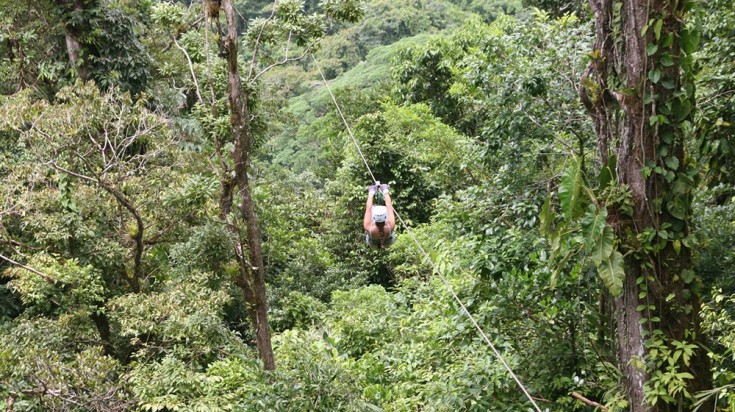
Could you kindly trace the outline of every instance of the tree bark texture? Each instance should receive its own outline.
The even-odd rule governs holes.
[[[238,39],[236,13],[231,0],[222,0],[222,6],[226,15],[228,30],[225,43],[228,65],[230,116],[234,142],[232,153],[235,174],[234,178],[240,197],[239,209],[241,217],[247,228],[247,242],[249,261],[240,258],[242,280],[240,284],[249,307],[247,308],[256,333],[256,342],[265,370],[275,370],[275,361],[272,348],[268,320],[264,265],[261,248],[261,241],[259,227],[250,190],[247,171],[253,142],[248,94],[241,90],[241,81],[238,68]]]
[[[688,218],[674,217],[667,207],[674,186],[687,171],[681,122],[688,119],[677,118],[670,122],[650,121],[651,117],[662,114],[671,119],[663,106],[677,98],[676,92],[682,90],[680,38],[686,1],[650,0],[589,0],[594,16],[596,37],[591,61],[580,82],[580,96],[593,120],[603,167],[611,154],[616,157],[617,184],[629,191],[634,211],[626,213],[620,204],[608,205],[608,222],[615,230],[624,258],[625,275],[622,294],[614,300],[617,334],[618,362],[632,412],[677,410],[687,403],[666,403],[660,400],[654,405],[647,404],[644,390],[658,370],[646,344],[657,329],[663,332],[664,342],[672,349],[673,340],[701,344],[698,310],[700,303],[698,296],[682,278],[682,274],[693,266],[687,246],[656,236],[665,227],[674,227],[681,238],[688,236]],[[679,360],[680,372],[690,372],[695,378],[687,381],[687,390],[692,394],[710,386],[709,363],[705,351],[699,346],[688,367]],[[692,195],[686,191],[680,198],[686,205],[687,217],[691,209],[687,200]],[[672,172],[669,176],[651,171],[656,165]],[[671,57],[671,62],[662,62],[663,53]],[[647,231],[654,234],[653,239],[642,236]],[[664,40],[668,35],[673,41],[668,45]],[[666,161],[661,153],[665,143]],[[659,74],[649,75],[655,68]],[[658,316],[660,322],[650,322]],[[666,78],[666,84],[657,79]]]

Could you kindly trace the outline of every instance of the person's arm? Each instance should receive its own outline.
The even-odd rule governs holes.
[[[393,232],[395,228],[396,221],[391,199],[388,190],[383,190],[383,196],[387,210],[388,214],[388,218],[386,224],[388,232]]]
[[[372,216],[371,211],[373,204],[373,202],[374,192],[369,192],[366,205],[363,223],[364,230],[369,232],[370,226],[372,222]]]

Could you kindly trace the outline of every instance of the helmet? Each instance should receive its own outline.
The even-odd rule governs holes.
[[[377,223],[383,223],[387,221],[388,211],[386,206],[375,205],[377,206],[373,206],[371,211],[372,215],[372,220]]]

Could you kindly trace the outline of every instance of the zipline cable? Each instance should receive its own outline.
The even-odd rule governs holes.
[[[341,109],[335,97],[330,88],[324,75],[321,70],[321,69],[313,55],[314,54],[310,54],[315,66],[319,72],[335,106],[351,138],[371,177],[373,182],[377,184],[377,180],[373,174],[371,169],[361,150],[359,145],[354,136],[348,123],[345,118]]]
[[[429,263],[433,270],[440,278],[462,310],[478,331],[481,336],[491,349],[517,384],[524,394],[535,408],[537,412],[542,412],[534,399],[490,340],[486,334],[461,300],[447,280],[438,269],[434,262],[413,234],[408,226],[393,207],[394,213],[416,245]],[[361,150],[359,145],[350,128],[336,99],[313,54],[311,54],[312,59],[323,80],[325,86],[330,95],[339,114],[349,134],[373,181],[377,182]]]

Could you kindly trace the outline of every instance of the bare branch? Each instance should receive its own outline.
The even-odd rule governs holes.
[[[291,58],[287,57],[280,61],[272,64],[268,66],[261,71],[254,77],[253,76],[252,81],[256,81],[260,76],[264,74],[268,71],[275,67],[284,65],[291,62],[302,60],[306,55],[310,53],[312,48],[319,42],[315,41],[308,45],[303,53],[297,57]]]
[[[10,263],[28,271],[40,276],[49,283],[55,283],[54,279],[48,275],[43,273],[36,269],[13,260],[1,254],[0,253],[0,258]]]
[[[97,183],[98,179],[78,173],[70,170],[59,165],[53,161],[49,161],[44,164],[52,168],[83,180],[88,181],[93,183]]]
[[[200,92],[200,89],[196,75],[194,71],[193,64],[189,55],[187,51],[182,47],[179,44],[174,36],[173,41],[175,45],[179,50],[183,52],[187,60],[189,68],[196,90],[196,94],[200,103],[205,104]]]
[[[564,146],[569,150],[572,155],[574,155],[574,148],[567,142],[557,137],[556,134],[545,126],[541,124],[535,119],[527,113],[524,113],[526,117],[543,130],[553,138]]]
[[[600,408],[600,410],[604,412],[608,411],[608,408],[594,401],[588,399],[580,394],[576,392],[572,392],[572,396],[577,399],[588,405]]]
[[[207,83],[209,88],[210,94],[210,103],[213,109],[214,109],[216,101],[216,97],[213,85],[211,70],[210,48],[209,33],[211,29],[209,22],[206,18],[207,10],[205,6],[204,10],[205,26],[205,53],[206,59],[207,79]]]
[[[262,26],[259,33],[253,48],[253,53],[250,66],[248,73],[248,79],[252,78],[257,58],[260,48],[260,41],[263,32],[267,24],[275,17],[275,13],[277,4],[277,0],[275,0],[272,9],[271,14],[266,20]],[[256,78],[258,77],[256,74]]]
[[[289,31],[288,38],[285,46],[283,47],[285,48],[284,53],[284,59],[288,59],[289,49],[292,35],[292,31]]]
[[[9,246],[15,247],[33,250],[37,250],[35,251],[41,250],[41,248],[34,246],[29,245],[29,244],[12,239],[0,239],[0,244],[11,245]]]

